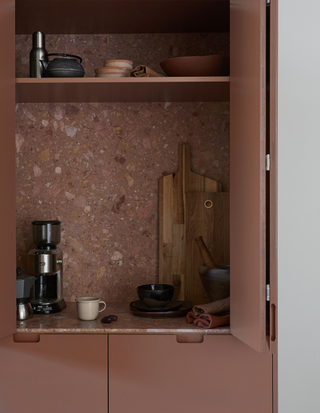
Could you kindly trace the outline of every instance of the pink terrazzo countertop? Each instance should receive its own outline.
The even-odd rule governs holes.
[[[212,329],[205,329],[186,322],[186,317],[164,318],[145,318],[132,314],[129,308],[129,303],[108,303],[106,309],[100,313],[98,319],[94,321],[82,321],[78,319],[77,314],[76,303],[67,303],[67,308],[59,313],[48,315],[34,315],[32,319],[24,321],[17,321],[17,333],[42,334],[207,334],[230,334],[230,326],[223,326]],[[100,323],[100,318],[110,314],[114,314],[118,316],[118,320],[109,324],[104,324]]]

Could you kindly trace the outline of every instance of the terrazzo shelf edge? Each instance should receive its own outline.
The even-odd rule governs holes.
[[[230,334],[230,326],[223,326],[212,329],[206,329],[198,327],[192,324],[187,324],[185,316],[173,318],[156,318],[158,319],[140,317],[132,314],[129,308],[129,303],[107,303],[107,307],[103,312],[99,313],[98,319],[94,321],[82,321],[78,319],[77,314],[76,303],[67,303],[67,308],[59,313],[47,315],[33,315],[33,319],[17,322],[17,334],[194,334],[215,335]],[[109,324],[102,324],[100,321],[103,316],[114,314],[118,316],[118,320]]]

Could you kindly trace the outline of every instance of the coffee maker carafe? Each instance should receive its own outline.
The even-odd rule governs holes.
[[[28,266],[29,274],[36,276],[34,288],[34,297],[31,302],[33,313],[44,314],[56,313],[62,311],[66,306],[63,296],[63,253],[62,249],[56,246],[60,243],[61,222],[57,220],[50,220],[46,221],[32,221],[33,241],[37,248],[32,250],[28,253]]]

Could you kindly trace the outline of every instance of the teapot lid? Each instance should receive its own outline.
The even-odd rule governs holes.
[[[61,53],[52,53],[50,54],[46,54],[47,58],[49,56],[59,56],[65,58],[70,58],[77,59],[81,62],[80,63],[82,62],[82,58],[78,56],[69,54]]]

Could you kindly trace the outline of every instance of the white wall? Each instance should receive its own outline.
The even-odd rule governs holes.
[[[320,408],[320,4],[319,0],[278,0],[279,8],[279,238],[279,413],[320,413]]]

